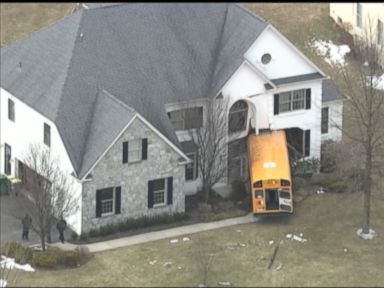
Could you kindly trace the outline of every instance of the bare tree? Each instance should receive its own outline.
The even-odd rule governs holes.
[[[364,171],[363,182],[363,209],[362,234],[370,234],[370,206],[371,192],[374,179],[373,175],[383,167],[382,160],[380,154],[384,145],[384,91],[378,89],[376,80],[382,71],[379,64],[384,54],[383,45],[377,45],[375,37],[376,33],[376,27],[372,24],[367,26],[368,27],[362,37],[356,38],[355,43],[356,52],[358,60],[355,66],[353,62],[345,65],[339,65],[339,71],[344,81],[345,88],[349,97],[345,113],[348,113],[350,125],[353,129],[342,129],[345,136],[354,141],[360,146],[364,156],[362,163]]]
[[[198,149],[199,156],[197,160],[197,166],[199,170],[202,183],[202,192],[206,203],[210,202],[210,195],[213,186],[225,177],[228,168],[226,160],[227,150],[227,123],[226,118],[228,110],[227,100],[221,99],[215,100],[208,100],[203,125],[195,129],[191,130],[191,136]]]
[[[50,232],[56,221],[61,216],[65,217],[70,215],[78,210],[78,200],[74,193],[72,186],[73,182],[61,169],[59,160],[53,156],[51,150],[39,144],[31,144],[24,159],[25,169],[25,176],[29,186],[28,197],[31,201],[26,205],[23,204],[26,212],[30,214],[34,221],[32,223],[32,228],[40,237],[43,251],[46,249],[46,240],[50,241]]]

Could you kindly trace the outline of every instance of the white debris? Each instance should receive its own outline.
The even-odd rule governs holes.
[[[348,252],[348,251],[345,247],[343,250],[345,253]]]
[[[303,243],[307,241],[307,239],[305,239],[296,235],[293,235],[292,241],[293,240],[295,240]]]
[[[246,244],[242,243],[238,244],[242,247],[246,247]]]
[[[345,60],[344,59],[345,55],[351,51],[349,46],[347,45],[336,45],[331,41],[315,40],[313,39],[310,44],[312,48],[316,49],[317,54],[323,57],[326,62],[331,65],[339,64],[341,65],[345,64]]]
[[[12,269],[19,269],[28,272],[33,272],[36,270],[32,268],[30,264],[25,264],[23,265],[16,263],[14,259],[13,258],[9,258],[2,255],[1,254],[2,261],[1,259],[0,266],[1,268]]]
[[[268,242],[269,244],[270,245],[274,244],[274,240],[271,240]]]
[[[376,89],[380,90],[384,90],[384,73],[380,76],[374,76],[373,79],[373,87]]]
[[[166,262],[162,265],[165,267],[170,267],[172,264],[172,262]]]
[[[155,265],[153,264],[157,263],[157,260],[152,260],[154,261],[149,261],[150,266],[151,265]]]
[[[292,234],[288,233],[290,234],[286,234],[286,238],[291,239],[292,238]]]
[[[233,285],[229,282],[227,281],[226,281],[219,281],[218,284],[218,286],[223,286],[228,287]]]
[[[178,266],[178,270],[181,270],[183,268],[180,266]]]
[[[236,232],[240,233],[241,232],[243,231],[241,230],[236,230]]]
[[[362,229],[358,229],[357,231],[357,235],[365,240],[371,240],[377,236],[376,232],[372,229],[369,230],[369,233],[363,233]]]
[[[174,239],[170,240],[170,242],[171,244],[178,243],[178,239]]]
[[[7,281],[3,279],[0,279],[0,288],[6,287],[7,283]]]
[[[316,192],[318,194],[324,194],[325,192],[323,188],[324,187],[320,187]]]
[[[190,241],[190,238],[188,237],[183,237],[182,241],[183,239],[184,243],[186,241]]]
[[[303,233],[299,233],[299,235],[302,239],[303,236]]]
[[[283,266],[281,262],[275,269],[277,271],[281,270],[282,266]]]
[[[368,67],[369,65],[368,61],[365,61],[363,64],[363,66]]]

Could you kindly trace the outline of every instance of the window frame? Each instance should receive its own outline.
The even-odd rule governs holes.
[[[142,161],[142,143],[143,139],[139,138],[141,139],[134,139],[127,141],[129,142],[128,151],[128,164],[133,163],[134,163]],[[133,151],[137,151],[137,152],[138,159],[136,160],[137,159],[132,160],[132,155],[136,155],[131,152]],[[132,149],[132,147],[134,143],[138,143],[138,149]]]
[[[321,134],[328,134],[329,132],[329,107],[322,107],[321,120]],[[326,118],[325,120],[324,113],[325,115],[324,111],[328,111],[326,113]]]
[[[306,100],[307,102],[306,91],[308,89],[295,89],[297,90],[287,91],[279,93],[278,110],[278,114],[285,113],[293,112],[302,110],[306,110],[307,105]],[[287,105],[287,103],[289,108],[287,109],[282,109],[282,105]],[[300,108],[295,108],[295,103],[297,106],[298,102],[300,104]],[[289,99],[281,99],[285,96]],[[300,99],[296,97],[300,95]]]
[[[44,134],[43,139],[44,137],[43,141],[46,146],[51,147],[51,126],[48,124],[44,122],[44,132],[43,132]]]
[[[233,104],[230,108],[228,114],[228,133],[230,134],[242,132],[246,130],[247,128],[248,117],[249,111],[249,107],[248,103],[244,100],[240,99],[234,103]],[[231,119],[236,119],[234,115],[236,115],[237,114],[241,114],[241,116],[236,116],[238,117],[237,119],[240,119],[244,117],[244,122],[240,130],[240,124],[239,126],[238,124],[239,128],[238,130],[237,127],[236,123],[234,124],[236,129],[232,129],[235,127],[231,127]],[[237,105],[242,103],[246,104],[246,108],[240,108],[234,107]]]
[[[153,196],[153,208],[155,208],[162,207],[167,205],[167,199],[168,183],[167,178],[162,178],[153,180],[151,181],[155,181],[153,183],[156,181],[163,181],[164,185],[164,186],[163,190],[155,190],[155,188],[153,188],[152,192]],[[162,191],[164,196],[163,199],[165,200],[161,203],[155,203],[155,198],[156,200],[155,194],[160,192],[161,191]],[[155,185],[153,185],[153,186],[154,187]]]
[[[105,191],[111,189],[112,189],[112,210],[111,212],[103,212],[103,202],[110,201],[111,201],[111,199],[101,199],[100,202],[100,217],[110,216],[111,215],[115,215],[115,210],[116,192],[116,187],[112,187],[103,189],[100,190]]]
[[[196,174],[197,166],[197,154],[196,152],[192,152],[190,153],[186,153],[185,155],[192,160],[193,160],[193,165],[192,170],[193,168],[192,177],[193,175],[192,179],[187,179],[187,169],[191,169],[192,168],[187,168],[188,165],[192,165],[190,164],[192,163],[186,164],[185,169],[185,181],[188,182],[193,181],[197,179],[197,172]]]
[[[8,119],[13,122],[15,122],[15,103],[12,99],[8,98]]]

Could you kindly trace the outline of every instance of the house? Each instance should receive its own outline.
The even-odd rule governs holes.
[[[228,100],[229,106],[227,123],[240,118],[240,123],[228,126],[228,159],[235,159],[241,168],[246,161],[243,154],[231,155],[231,143],[243,143],[250,130],[258,133],[267,129],[286,129],[289,140],[303,158],[319,158],[322,137],[322,108],[328,107],[330,114],[335,104],[342,111],[342,103],[333,92],[324,97],[323,81],[328,77],[271,25],[239,5],[227,3],[203,4],[122,4],[79,10],[57,22],[1,49],[1,126],[0,135],[1,173],[22,177],[25,170],[23,155],[30,143],[44,143],[45,147],[60,158],[62,169],[75,180],[73,189],[80,198],[80,211],[68,218],[68,222],[78,234],[127,218],[185,211],[185,194],[194,193],[199,189],[200,181],[196,164],[197,148],[188,136],[188,130],[200,127],[205,123],[208,102],[219,98]],[[247,169],[242,167],[235,176],[243,177]],[[231,177],[227,176],[218,184],[227,185]],[[191,115],[198,115],[199,121],[187,121]],[[332,132],[327,137],[338,139],[340,135]],[[181,111],[185,112],[186,118],[180,117]]]
[[[351,34],[356,37],[363,37],[368,30],[372,36],[372,41],[380,46],[384,45],[384,3],[376,2],[378,3],[358,3],[330,3],[330,15],[336,23],[346,29]],[[381,60],[381,64],[384,65],[384,56]]]

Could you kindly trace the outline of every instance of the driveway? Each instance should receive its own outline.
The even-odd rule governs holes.
[[[14,195],[6,195],[0,196],[0,242],[2,243],[8,240],[13,240],[24,244],[29,246],[36,245],[40,244],[40,238],[37,233],[30,229],[29,234],[29,241],[22,241],[22,229],[21,218],[26,214],[22,207],[29,204],[31,202],[20,193],[18,197]],[[59,242],[59,234],[56,228],[57,227],[53,227],[51,234],[52,240],[54,242]],[[70,239],[71,235],[71,230],[66,228],[65,235],[65,239]]]

